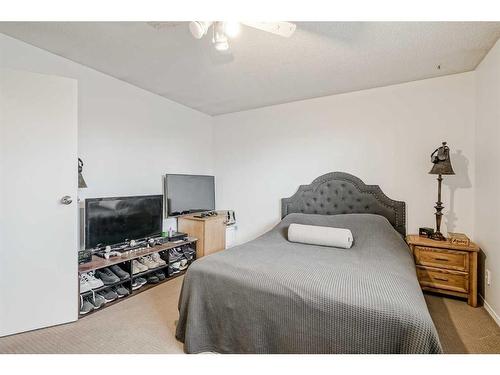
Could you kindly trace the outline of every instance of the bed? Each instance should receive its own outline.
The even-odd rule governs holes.
[[[234,248],[199,259],[189,269],[185,276],[179,301],[179,319],[176,330],[176,338],[183,342],[186,353],[212,352],[233,353],[442,353],[441,345],[416,277],[414,264],[404,239],[406,228],[404,203],[390,199],[375,185],[366,185],[357,177],[342,172],[335,172],[318,177],[309,185],[302,185],[292,197],[282,199],[282,220],[276,227],[254,240]],[[287,240],[287,228],[292,223],[327,226],[350,229],[354,237],[354,246],[347,249],[292,243]]]

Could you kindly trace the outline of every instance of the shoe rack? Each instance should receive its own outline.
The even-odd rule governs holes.
[[[100,308],[89,312],[83,315],[79,313],[79,319],[85,317],[122,301],[128,299],[153,287],[161,284],[182,275],[186,272],[190,265],[196,258],[196,251],[197,239],[189,236],[186,241],[173,242],[169,242],[152,247],[146,247],[130,251],[124,256],[118,256],[107,259],[93,255],[91,262],[80,264],[78,268],[79,275],[87,272],[94,271],[115,265],[119,265],[123,270],[129,273],[130,277],[115,283],[102,286],[80,294],[80,285],[79,288],[78,306],[80,304],[80,296],[85,297],[101,291],[103,291],[120,285],[124,287],[129,291],[129,295],[117,299],[104,305]],[[168,267],[170,263],[170,249],[188,246],[194,249],[195,253],[193,259],[189,261],[186,269],[174,274],[169,274]],[[149,255],[158,252],[162,259],[166,261],[166,265],[144,271],[136,274],[132,274],[132,261],[141,257]],[[133,279],[140,277],[146,277],[151,273],[155,273],[161,270],[167,278],[155,284],[144,284],[141,288],[134,290],[132,288]],[[80,284],[78,279],[78,285]]]

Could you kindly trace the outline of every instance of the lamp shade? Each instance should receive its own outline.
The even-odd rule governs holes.
[[[83,168],[83,162],[79,157],[78,160],[78,188],[87,188],[87,185],[84,179],[82,174]]]
[[[454,175],[455,173],[452,167],[450,156],[450,150],[446,142],[442,142],[442,146],[436,149],[431,155],[431,159],[433,166],[429,174],[448,175]]]

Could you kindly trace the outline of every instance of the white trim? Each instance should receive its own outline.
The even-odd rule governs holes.
[[[483,304],[485,309],[490,315],[499,327],[500,325],[500,317],[488,303],[481,294],[479,296],[483,302]]]

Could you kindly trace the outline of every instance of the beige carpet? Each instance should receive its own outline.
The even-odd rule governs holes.
[[[177,301],[182,282],[182,276],[131,298],[82,319],[77,322],[6,337],[0,339],[0,353],[183,353],[182,346],[174,337],[175,321],[178,317],[177,308]],[[462,301],[431,295],[426,295],[428,306],[439,333],[445,353],[500,353],[500,329],[483,308],[472,308]]]

